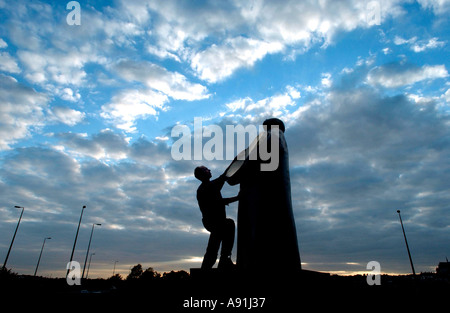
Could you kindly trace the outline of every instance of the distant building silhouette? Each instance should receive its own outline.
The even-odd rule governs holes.
[[[436,267],[436,272],[438,276],[445,277],[450,277],[450,263],[448,260],[445,262],[439,262],[437,269]]]

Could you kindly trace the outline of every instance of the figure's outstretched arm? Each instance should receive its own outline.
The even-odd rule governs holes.
[[[239,193],[237,196],[228,198],[223,198],[224,204],[227,205],[233,202],[235,202],[239,200]]]

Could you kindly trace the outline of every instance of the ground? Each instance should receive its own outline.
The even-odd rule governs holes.
[[[147,312],[278,312],[321,311],[343,307],[351,310],[365,311],[370,308],[377,310],[386,307],[404,309],[408,307],[417,309],[416,305],[423,304],[427,308],[447,301],[450,290],[449,280],[435,275],[405,276],[392,276],[382,275],[379,285],[368,285],[366,276],[339,276],[307,271],[282,275],[271,272],[254,274],[230,273],[223,273],[216,270],[205,272],[193,269],[190,276],[185,272],[181,274],[167,275],[162,278],[126,280],[117,280],[91,279],[82,281],[81,286],[68,286],[64,278],[56,279],[16,275],[1,278],[0,285],[3,299],[11,299],[16,297],[27,300],[20,303],[25,306],[31,304],[36,309],[40,307],[49,308],[49,304],[62,302],[71,306],[86,305],[93,310],[97,308],[103,311],[107,308],[113,311],[123,311],[132,312],[134,308]],[[27,301],[36,298],[39,302]]]

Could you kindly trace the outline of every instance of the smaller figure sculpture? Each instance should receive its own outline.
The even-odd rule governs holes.
[[[210,180],[212,176],[210,170],[204,166],[200,166],[195,169],[194,176],[202,182],[197,191],[197,198],[199,206],[203,216],[202,221],[204,226],[210,233],[208,244],[201,267],[203,269],[211,269],[216,261],[220,244],[222,244],[220,260],[219,259],[218,269],[229,270],[235,266],[231,259],[231,256],[234,243],[235,233],[235,224],[233,220],[226,217],[226,213],[225,206],[238,200],[238,196],[229,198],[223,198],[221,194],[221,190],[227,178],[224,174],[216,179]]]

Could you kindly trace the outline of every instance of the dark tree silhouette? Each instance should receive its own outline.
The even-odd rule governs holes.
[[[140,278],[143,280],[150,280],[159,279],[161,276],[161,274],[156,271],[151,267],[149,267],[143,272]]]
[[[182,270],[176,272],[172,270],[171,272],[167,273],[168,272],[163,273],[163,279],[168,280],[185,280],[189,279],[190,276],[186,271]]]
[[[122,281],[123,279],[123,277],[119,274],[118,273],[108,278],[108,280],[115,282],[116,281]]]
[[[138,264],[131,268],[130,273],[127,277],[126,279],[128,280],[132,280],[137,279],[141,277],[143,273],[142,265],[140,264]]]

